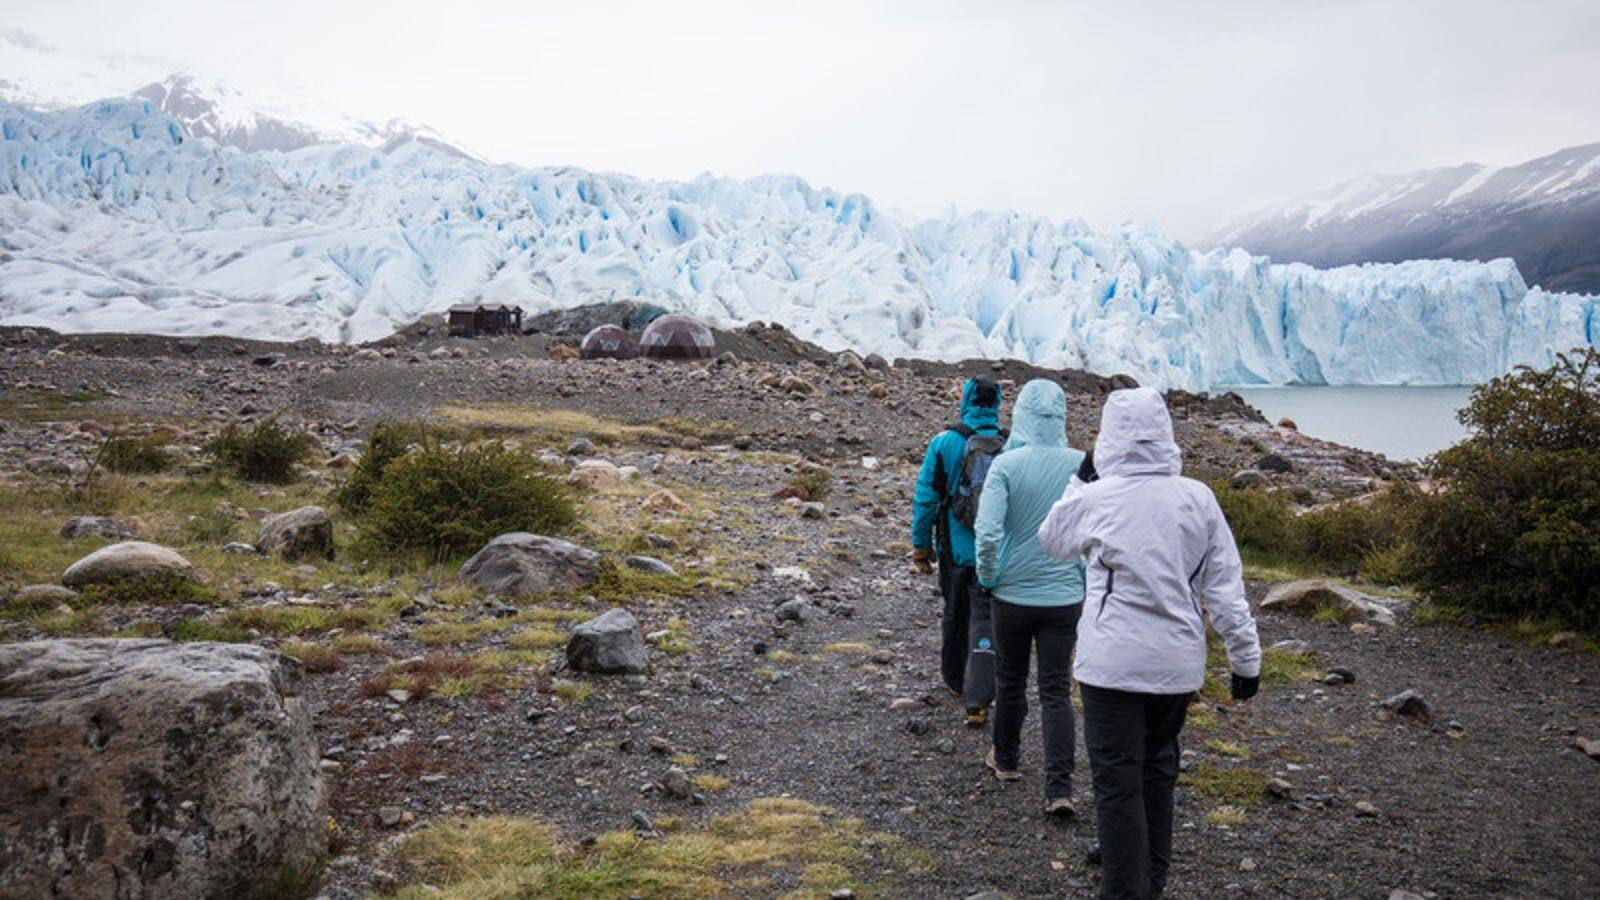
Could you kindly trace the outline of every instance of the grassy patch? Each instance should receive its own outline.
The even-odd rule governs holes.
[[[1229,805],[1223,805],[1209,811],[1206,815],[1206,821],[1210,824],[1220,826],[1237,827],[1242,825],[1248,820],[1248,813],[1240,807]]]
[[[1261,667],[1261,677],[1264,684],[1285,684],[1314,678],[1322,672],[1322,664],[1313,652],[1295,653],[1264,648],[1262,652]]]
[[[468,622],[435,622],[418,627],[412,634],[413,639],[420,643],[431,646],[454,645],[468,643],[493,634],[501,633],[514,626],[511,619],[480,619]]]
[[[683,655],[693,653],[695,649],[694,644],[688,639],[687,624],[681,619],[674,618],[667,621],[662,629],[666,633],[656,637],[655,644],[658,650],[669,655]]]
[[[307,672],[318,674],[337,672],[344,668],[345,661],[339,652],[327,644],[312,643],[295,640],[291,640],[278,647],[279,652],[297,659],[301,662]]]
[[[250,641],[250,631],[241,625],[224,622],[213,622],[203,619],[188,617],[183,617],[172,623],[166,631],[166,636],[176,641],[203,642],[243,643]]]
[[[333,639],[331,646],[337,653],[349,655],[358,655],[373,654],[381,652],[385,649],[382,641],[375,636],[364,634],[343,634]]]
[[[587,588],[587,592],[606,604],[623,604],[636,602],[643,598],[654,597],[686,597],[696,592],[697,577],[683,574],[669,575],[641,570],[607,560],[602,565],[601,571],[596,581]]]
[[[606,833],[589,845],[569,845],[548,825],[524,818],[447,819],[414,833],[400,849],[400,858],[420,880],[400,894],[407,898],[435,897],[534,896],[556,900],[582,898],[744,896],[777,894],[781,884],[799,884],[806,894],[850,888],[862,894],[872,888],[854,877],[848,867],[862,858],[868,846],[890,857],[894,839],[865,833],[859,820],[838,817],[827,809],[788,799],[755,800],[743,811],[719,817],[697,828],[672,822],[673,827],[656,840],[628,831]]]
[[[506,642],[508,646],[518,649],[527,650],[549,649],[564,646],[567,641],[567,636],[551,628],[536,626],[517,631],[508,636]]]
[[[107,439],[98,452],[98,463],[108,470],[121,474],[154,474],[167,471],[176,463],[176,457],[168,447],[168,440],[165,435],[152,434],[141,436],[120,436]]]
[[[388,617],[387,611],[371,606],[356,606],[331,608],[316,606],[262,606],[233,609],[223,617],[227,624],[252,629],[264,634],[287,636],[323,633],[334,629],[357,630],[369,629],[383,623]]]
[[[705,773],[692,776],[691,781],[697,788],[708,793],[721,791],[727,789],[731,784],[731,780],[725,777]]]
[[[552,692],[557,696],[569,702],[581,702],[593,693],[595,687],[590,683],[581,681],[559,680],[552,685]]]
[[[1195,764],[1180,777],[1180,782],[1193,788],[1202,795],[1230,806],[1242,808],[1251,808],[1265,804],[1267,797],[1267,776],[1258,771],[1240,766],[1226,767],[1203,764]]]
[[[174,606],[187,604],[206,605],[218,605],[224,602],[217,592],[188,578],[171,574],[85,586],[74,602],[79,605],[130,606]]]
[[[821,648],[822,652],[843,655],[865,655],[871,653],[871,647],[865,643],[853,642],[833,642],[825,645]]]
[[[1220,755],[1235,759],[1247,759],[1250,755],[1249,749],[1239,744],[1219,739],[1213,739],[1206,742],[1205,747]]]
[[[798,489],[805,495],[800,499],[819,502],[823,501],[831,491],[833,476],[829,470],[816,466],[805,466],[788,479],[784,486]]]

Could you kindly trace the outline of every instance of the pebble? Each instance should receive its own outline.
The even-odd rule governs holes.
[[[1355,811],[1359,816],[1366,817],[1375,817],[1379,815],[1379,811],[1375,805],[1365,800],[1357,802],[1354,806]]]
[[[1256,870],[1257,865],[1253,858],[1245,857],[1240,860],[1238,866],[1241,871],[1251,872]]]

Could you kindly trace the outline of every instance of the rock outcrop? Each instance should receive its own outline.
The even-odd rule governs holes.
[[[572,668],[579,671],[614,674],[632,674],[646,671],[648,664],[648,650],[635,618],[625,609],[614,608],[599,616],[574,627],[566,648],[567,661]]]
[[[267,883],[286,865],[305,865],[323,850],[327,826],[324,789],[308,703],[297,693],[302,669],[292,660],[255,645],[106,639],[41,641],[0,646],[0,816],[0,896],[143,898],[229,896]]]
[[[126,541],[103,547],[73,563],[63,574],[61,583],[72,588],[123,581],[168,577],[193,578],[195,573],[192,564],[177,552],[165,547],[141,541]]]
[[[462,566],[459,577],[489,593],[513,596],[534,596],[559,590],[579,588],[592,582],[599,576],[600,555],[564,540],[523,532],[513,532],[497,536]]]
[[[93,536],[115,541],[130,539],[137,533],[132,526],[109,517],[99,516],[74,516],[65,523],[59,533],[63,539],[72,540]]]
[[[334,554],[333,526],[327,512],[319,506],[307,506],[267,518],[261,524],[256,542],[256,550],[265,555],[274,555],[290,560],[313,558],[331,559]]]
[[[1286,583],[1275,586],[1259,604],[1259,609],[1286,611],[1309,615],[1331,608],[1341,621],[1371,622],[1392,627],[1395,621],[1393,612],[1376,598],[1363,594],[1352,589],[1323,579],[1313,579]]]

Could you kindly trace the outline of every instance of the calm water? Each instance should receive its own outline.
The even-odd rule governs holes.
[[[1348,386],[1299,386],[1233,389],[1274,422],[1285,416],[1295,421],[1303,434],[1382,453],[1394,459],[1418,459],[1448,446],[1466,436],[1466,430],[1456,421],[1455,412],[1467,403],[1472,387]]]

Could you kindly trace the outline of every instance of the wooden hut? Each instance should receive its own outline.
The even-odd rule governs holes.
[[[472,337],[484,335],[521,334],[523,310],[518,306],[499,304],[460,304],[450,308],[448,312],[448,328],[451,336]]]

